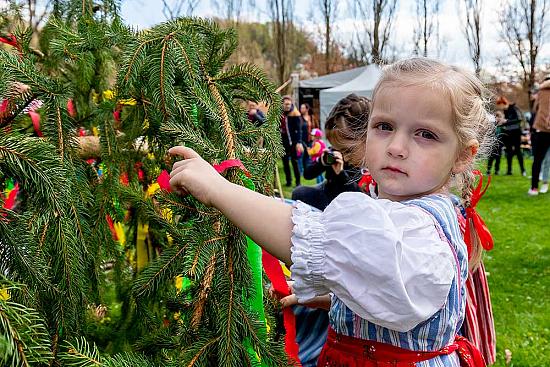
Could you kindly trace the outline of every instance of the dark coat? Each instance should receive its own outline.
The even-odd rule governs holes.
[[[293,106],[290,112],[284,112],[281,121],[281,126],[280,128],[283,145],[286,148],[290,147],[294,147],[298,143],[302,143],[305,141],[305,137],[303,135],[304,130],[302,124],[303,126],[303,121],[300,112]]]

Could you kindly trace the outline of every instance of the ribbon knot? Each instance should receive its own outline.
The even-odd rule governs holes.
[[[483,175],[479,170],[475,170],[473,174],[480,177],[477,185],[473,191],[470,205],[465,209],[467,222],[464,237],[465,242],[468,248],[468,252],[471,253],[472,243],[469,221],[471,220],[475,230],[479,236],[481,244],[485,250],[490,250],[494,247],[494,242],[491,234],[480,215],[475,208],[477,204],[488,188],[491,180],[491,176],[488,176],[487,183],[483,188]]]

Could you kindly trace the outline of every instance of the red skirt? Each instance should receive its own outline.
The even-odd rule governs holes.
[[[462,367],[484,367],[486,366],[481,355],[477,349],[463,337],[457,336],[454,343],[440,350],[428,352],[408,350],[387,344],[369,340],[365,340],[338,334],[330,327],[327,341],[321,353],[318,363],[318,367],[415,367],[417,362],[425,361],[442,355],[446,355],[456,351],[458,352]]]

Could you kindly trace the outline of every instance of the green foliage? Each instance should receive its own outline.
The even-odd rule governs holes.
[[[0,361],[3,366],[33,366],[47,363],[52,359],[51,346],[51,342],[43,320],[35,310],[18,303],[4,298],[8,293],[11,298],[16,298],[18,293],[22,292],[22,285],[7,280],[3,275],[0,279],[0,285],[4,297],[0,297]]]
[[[225,68],[225,63],[237,46],[236,35],[232,30],[221,29],[214,23],[199,19],[181,19],[162,24],[147,31],[136,34],[125,50],[118,80],[118,95],[123,98],[134,98],[137,102],[132,111],[132,116],[141,116],[148,148],[156,157],[163,157],[167,149],[173,145],[184,144],[193,148],[213,163],[239,157],[250,172],[255,185],[262,192],[270,193],[275,160],[282,150],[277,143],[280,102],[272,84],[258,68],[246,64]],[[157,224],[162,226],[173,238],[173,244],[163,248],[162,253],[138,277],[131,289],[139,304],[166,297],[166,285],[171,283],[175,275],[183,274],[196,284],[182,297],[189,297],[190,303],[173,303],[172,313],[177,311],[182,321],[174,326],[175,340],[167,345],[187,365],[215,365],[234,366],[259,363],[245,346],[244,339],[250,340],[252,350],[258,353],[264,365],[280,365],[286,362],[281,350],[268,341],[264,325],[260,324],[245,302],[246,295],[251,293],[249,265],[246,256],[246,242],[244,236],[215,210],[205,207],[192,198],[180,198],[171,194],[159,194],[156,198],[158,208],[133,204],[155,214]],[[266,124],[258,128],[248,121],[243,105],[246,100],[265,101],[269,107]],[[242,184],[241,177],[231,170],[225,176],[236,183]],[[162,340],[163,330],[151,330],[151,339]],[[172,212],[173,223],[161,214],[167,209]],[[258,145],[261,136],[265,142],[264,148]]]
[[[158,365],[234,366],[248,365],[281,366],[287,362],[281,346],[274,343],[264,323],[249,307],[247,299],[259,289],[252,288],[245,237],[217,211],[188,198],[160,191],[152,197],[143,194],[163,169],[169,169],[172,161],[165,153],[172,145],[183,144],[194,148],[213,164],[238,157],[249,171],[256,190],[271,195],[274,164],[282,150],[278,142],[280,100],[271,82],[259,68],[249,64],[228,66],[228,60],[238,46],[236,32],[201,19],[179,19],[142,32],[132,32],[120,22],[112,2],[103,2],[98,11],[91,1],[61,1],[41,36],[44,58],[29,54],[28,39],[22,37],[23,57],[14,52],[0,51],[0,95],[10,98],[13,107],[0,123],[12,129],[0,138],[0,176],[18,180],[24,194],[15,212],[1,210],[7,221],[0,221],[2,270],[12,279],[25,284],[26,292],[21,297],[22,305],[35,307],[45,323],[51,355],[57,365],[147,366]],[[101,176],[80,158],[76,134],[81,126],[99,131],[99,158]],[[265,124],[258,128],[247,119],[244,105],[247,100],[263,102],[269,107]],[[42,138],[34,137],[25,116],[26,107],[40,100]],[[125,225],[126,244],[114,242],[106,218]],[[185,275],[192,285],[178,294],[174,288],[174,277]],[[245,184],[243,177],[234,167],[223,174],[234,183]],[[97,303],[108,300],[107,316],[98,312]],[[28,91],[13,93],[15,82],[27,84]],[[127,352],[133,348],[134,354],[117,354],[111,358],[98,351]],[[39,324],[37,319],[25,319],[31,328]],[[99,342],[91,348],[82,336]],[[69,111],[70,100],[76,104],[76,115]],[[120,112],[121,120],[113,119],[113,110]],[[112,338],[107,342],[104,336],[110,329]]]
[[[64,366],[71,367],[154,367],[156,366],[142,356],[128,353],[120,354],[113,357],[101,356],[96,346],[90,346],[85,339],[78,339],[73,343],[68,343],[66,351],[59,356]]]

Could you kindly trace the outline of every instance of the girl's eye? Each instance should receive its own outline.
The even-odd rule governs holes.
[[[422,130],[418,132],[418,136],[419,136],[425,139],[432,140],[437,140],[437,136],[433,133],[429,131],[425,130]]]
[[[375,125],[375,127],[376,129],[386,131],[392,131],[393,129],[392,125],[388,123],[384,122],[380,122]]]

